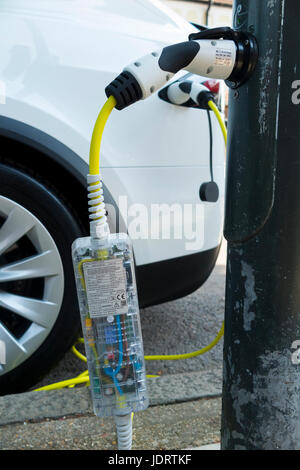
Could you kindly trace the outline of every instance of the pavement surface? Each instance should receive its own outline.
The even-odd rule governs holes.
[[[110,418],[97,418],[93,413],[89,389],[85,387],[74,389],[64,389],[57,391],[28,392],[16,395],[9,395],[0,398],[0,449],[5,450],[109,450],[116,449],[116,437],[114,420]],[[148,380],[148,389],[150,397],[150,406],[147,410],[135,414],[133,422],[133,443],[132,450],[146,450],[193,449],[203,445],[219,442],[221,403],[221,371],[181,374],[177,376],[167,376]]]
[[[151,403],[147,410],[135,414],[133,422],[133,443],[132,450],[151,450],[155,451],[182,449],[218,450],[220,438],[221,401],[222,383],[222,341],[218,346],[204,356],[187,361],[173,361],[181,363],[179,369],[177,364],[163,364],[159,361],[152,362],[147,369],[148,373],[160,373],[161,377],[148,379],[148,391]],[[0,397],[0,450],[115,450],[117,445],[114,420],[110,418],[103,419],[94,416],[89,388],[84,386],[75,388],[50,391],[30,392]],[[199,345],[196,328],[192,322],[194,317],[181,318],[184,327],[187,350],[182,352],[189,352],[207,344],[209,335],[213,338],[221,325],[224,302],[225,264],[225,243],[223,246],[217,264],[209,280],[201,289],[204,315],[206,302],[213,297],[215,309],[213,318],[209,318],[208,311],[204,331],[206,342]],[[74,376],[81,372],[77,362],[72,358],[66,377],[66,360],[37,386]],[[197,292],[185,299],[179,299],[176,303],[188,302],[193,312],[196,306]],[[164,307],[158,305],[149,323],[158,321]],[[151,349],[151,339],[145,346],[145,354],[160,353]],[[148,326],[145,315],[142,321],[144,339]],[[176,338],[176,327],[174,335],[167,334],[171,347]],[[172,317],[167,317],[166,321],[172,322]],[[81,369],[86,368],[82,362]],[[156,326],[161,329],[160,324]]]

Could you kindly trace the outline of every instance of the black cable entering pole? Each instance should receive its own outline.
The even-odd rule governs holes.
[[[214,181],[213,170],[213,143],[212,126],[210,112],[211,111],[207,110],[208,121],[209,129],[209,157],[210,171],[211,179],[212,183]]]

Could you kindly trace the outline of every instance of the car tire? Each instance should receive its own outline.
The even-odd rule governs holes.
[[[0,343],[2,354],[2,365],[0,362],[0,395],[23,392],[34,386],[65,353],[73,344],[80,331],[80,323],[71,254],[71,243],[78,237],[82,236],[82,229],[79,219],[71,207],[53,187],[37,175],[0,163]]]

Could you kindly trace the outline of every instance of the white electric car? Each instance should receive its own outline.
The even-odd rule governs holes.
[[[76,238],[88,233],[86,183],[90,140],[95,120],[106,98],[104,89],[127,64],[152,51],[173,43],[185,41],[196,28],[155,0],[1,0],[0,7],[0,347],[0,394],[23,391],[34,384],[71,346],[79,332],[79,316],[71,257],[71,244]],[[212,133],[209,132],[208,111],[176,106],[162,100],[157,94],[122,111],[114,110],[105,129],[101,150],[100,162],[111,231],[128,230],[133,242],[140,307],[145,307],[187,295],[202,285],[208,277],[216,262],[222,235],[224,186],[224,142],[215,117],[211,115]],[[219,190],[218,202],[201,201],[199,194],[200,185],[211,178],[211,168]],[[213,89],[217,100],[222,100],[222,84],[188,74]],[[180,72],[172,80],[185,79],[185,72]]]

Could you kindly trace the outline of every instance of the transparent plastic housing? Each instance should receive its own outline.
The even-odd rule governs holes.
[[[72,255],[81,317],[94,411],[97,416],[105,416],[122,415],[142,410],[148,406],[144,357],[138,302],[131,243],[127,234],[112,234],[104,239],[97,239],[86,237],[75,240],[72,246]]]

